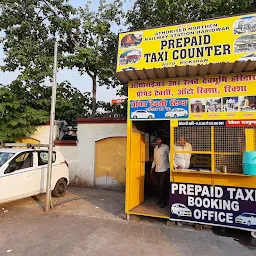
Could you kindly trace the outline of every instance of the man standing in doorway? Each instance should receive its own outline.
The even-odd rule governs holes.
[[[169,146],[165,144],[163,144],[163,138],[160,136],[158,136],[156,142],[157,144],[154,149],[154,160],[152,164],[151,173],[152,174],[155,168],[155,172],[158,177],[159,183],[159,201],[156,203],[158,204],[160,208],[164,208],[166,204],[166,200],[168,184],[168,171],[170,167],[169,162]]]
[[[175,153],[174,158],[174,165],[175,169],[188,169],[190,166],[191,153]],[[177,145],[174,146],[175,151],[192,151],[192,147],[190,143],[188,143],[184,137],[180,137],[178,141]]]

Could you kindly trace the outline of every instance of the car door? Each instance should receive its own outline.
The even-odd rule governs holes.
[[[9,164],[4,171],[1,177],[0,186],[1,202],[5,202],[29,196],[34,192],[32,192],[33,184],[33,180],[34,172],[33,174],[34,166],[33,168],[34,163],[33,152],[31,151],[24,151],[16,156],[11,160]]]
[[[143,115],[143,111],[137,111],[136,114],[138,118],[144,118]]]
[[[252,214],[251,217],[251,225],[256,225],[256,215]]]
[[[40,180],[38,184],[38,187],[40,187],[40,193],[44,193],[46,192],[47,178],[48,157],[48,151],[44,150],[41,150],[37,151],[37,158],[38,172],[40,175]],[[53,178],[54,174],[56,167],[56,152],[53,152],[52,161],[52,176]]]
[[[148,117],[148,113],[146,111],[142,111],[142,113],[141,114],[143,119],[149,118]]]

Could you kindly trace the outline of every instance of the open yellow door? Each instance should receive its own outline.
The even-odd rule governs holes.
[[[126,196],[126,212],[128,213],[129,211],[143,202],[144,202],[144,187],[145,165],[146,149],[145,134],[135,128],[131,121],[127,121],[129,122],[128,127],[128,132],[127,161]]]

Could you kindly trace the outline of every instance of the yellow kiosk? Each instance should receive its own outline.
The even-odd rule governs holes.
[[[126,179],[126,215],[142,215],[170,219],[170,220],[229,227],[251,231],[252,236],[256,237],[256,97],[256,14],[249,14],[199,22],[119,34],[117,66],[116,75],[121,82],[128,84],[127,158]],[[154,195],[148,194],[146,181],[149,176],[147,170],[150,166],[149,160],[152,156],[156,134],[164,135],[165,141],[170,147],[170,179],[169,206],[163,209],[157,207],[154,202]],[[175,159],[180,155],[189,156],[189,168],[176,169]],[[181,136],[192,146],[192,151],[187,151],[175,145]]]

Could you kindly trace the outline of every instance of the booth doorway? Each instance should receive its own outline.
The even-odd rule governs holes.
[[[127,205],[128,211],[132,214],[149,216],[165,218],[169,218],[169,195],[168,197],[169,177],[167,181],[166,198],[166,207],[161,208],[155,203],[158,201],[159,193],[159,180],[157,174],[150,174],[151,166],[152,165],[154,148],[156,145],[156,138],[159,136],[163,137],[163,142],[169,146],[170,146],[170,121],[155,121],[136,121],[132,122],[130,141],[131,148],[130,151],[130,159],[128,160],[130,165],[127,183],[127,198],[129,198]]]

